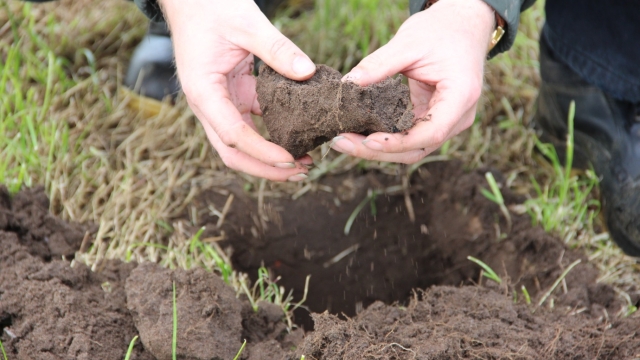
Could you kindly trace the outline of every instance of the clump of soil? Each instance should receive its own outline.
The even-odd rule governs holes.
[[[412,111],[408,87],[401,83],[401,79],[389,78],[379,83],[363,87],[351,82],[342,82],[340,72],[325,65],[318,65],[315,75],[308,80],[299,82],[284,77],[266,65],[262,65],[256,88],[265,124],[272,141],[289,151],[294,157],[298,158],[341,133],[356,133],[367,135],[376,132],[396,133],[412,128],[414,115]]]
[[[141,264],[131,274],[126,282],[127,304],[136,325],[145,348],[159,360],[170,360],[172,356],[173,292],[173,282],[176,284],[176,305],[180,320],[177,335],[178,352],[186,359],[233,359],[239,348],[238,344],[242,331],[241,302],[236,298],[235,293],[220,277],[214,276],[202,269],[196,269],[189,271],[164,269],[154,264]]]

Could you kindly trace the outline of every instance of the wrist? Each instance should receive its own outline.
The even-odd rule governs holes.
[[[424,4],[423,10],[427,10],[436,4],[440,6],[445,3],[451,6],[455,6],[459,13],[467,11],[473,14],[472,28],[484,38],[488,34],[487,47],[487,52],[491,51],[501,39],[505,32],[506,28],[505,21],[492,7],[482,0],[446,0],[442,2],[438,0],[427,0]]]

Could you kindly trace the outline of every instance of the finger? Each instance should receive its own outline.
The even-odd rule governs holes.
[[[332,141],[331,146],[334,150],[353,156],[369,160],[373,160],[391,162],[410,164],[414,163],[422,159],[430,153],[434,151],[437,148],[429,148],[412,150],[402,153],[385,153],[380,151],[372,150],[361,143],[365,138],[364,136],[357,134],[347,133],[345,134],[341,134]]]
[[[316,72],[316,67],[309,57],[290,40],[274,27],[264,15],[260,14],[255,16],[253,26],[245,29],[244,36],[239,36],[236,42],[236,45],[249,51],[257,56],[276,71],[287,78],[295,80],[305,80],[311,77]]]
[[[382,81],[386,78],[404,71],[410,70],[412,65],[420,58],[412,50],[416,46],[407,46],[402,41],[394,39],[363,59],[359,64],[343,77],[343,81],[351,81],[361,86],[365,86]]]
[[[226,146],[236,149],[243,153],[264,163],[272,166],[277,163],[294,163],[293,156],[281,147],[266,140],[260,135],[245,121],[232,102],[225,87],[226,77],[219,74],[211,77],[211,82],[199,82],[198,91],[194,91],[192,96],[188,97],[190,105],[197,117],[204,123],[208,124]],[[202,94],[207,94],[205,99]]]
[[[274,181],[299,181],[307,178],[308,169],[304,166],[300,164],[293,164],[290,168],[285,168],[270,166],[236,149],[226,146],[217,135],[215,131],[207,124],[203,124],[204,128],[209,140],[216,150],[225,164],[229,168],[243,172],[253,176],[264,178]]]
[[[435,86],[432,86],[416,80],[410,78],[408,80],[410,92],[410,96],[413,107],[414,114],[422,114],[426,112],[429,108],[429,104],[433,96],[435,90]]]
[[[256,79],[253,75],[254,59],[253,55],[249,53],[227,76],[227,87],[230,98],[240,113],[244,115],[254,111],[257,104],[256,83]]]
[[[395,134],[375,133],[368,136],[364,145],[373,150],[391,153],[400,153],[423,148],[436,148],[440,146],[447,140],[461,131],[467,128],[473,123],[477,98],[464,84],[449,84],[444,80],[438,84],[428,107],[415,114],[418,119],[414,127],[404,132]]]
[[[313,158],[307,154],[295,160],[303,165],[310,166],[314,164]]]

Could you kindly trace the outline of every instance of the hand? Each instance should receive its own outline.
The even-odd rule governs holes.
[[[313,164],[309,156],[296,160],[284,149],[266,140],[259,135],[251,118],[251,113],[261,115],[255,89],[256,81],[253,75],[253,53],[281,74],[291,79],[302,80],[310,78],[315,71],[315,65],[304,53],[274,27],[251,0],[190,0],[186,2],[178,0],[160,0],[172,34],[178,75],[189,105],[204,127],[209,140],[228,167],[253,175],[277,181],[298,181],[306,178],[307,169],[305,165]]]
[[[417,122],[408,132],[395,134],[375,133],[366,137],[356,134],[341,134],[332,141],[332,147],[338,151],[366,159],[405,163],[415,163],[441,146],[445,141],[471,126],[475,118],[476,106],[481,93],[483,80],[483,68],[491,35],[495,26],[494,10],[480,0],[444,0],[436,3],[428,9],[412,16],[404,23],[390,42],[362,60],[342,81],[352,81],[362,86],[373,84],[400,72],[408,77],[412,101]]]

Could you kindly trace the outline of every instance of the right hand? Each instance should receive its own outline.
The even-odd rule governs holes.
[[[251,117],[251,113],[261,115],[255,89],[256,81],[252,74],[254,54],[282,75],[293,80],[306,80],[314,74],[316,68],[308,56],[275,28],[252,0],[159,0],[163,9],[172,34],[178,75],[189,105],[202,124],[211,143],[228,167],[256,176],[276,181],[299,181],[305,179],[308,172],[306,165],[312,165],[312,159],[307,155],[297,160],[283,148],[268,141],[259,135]]]

